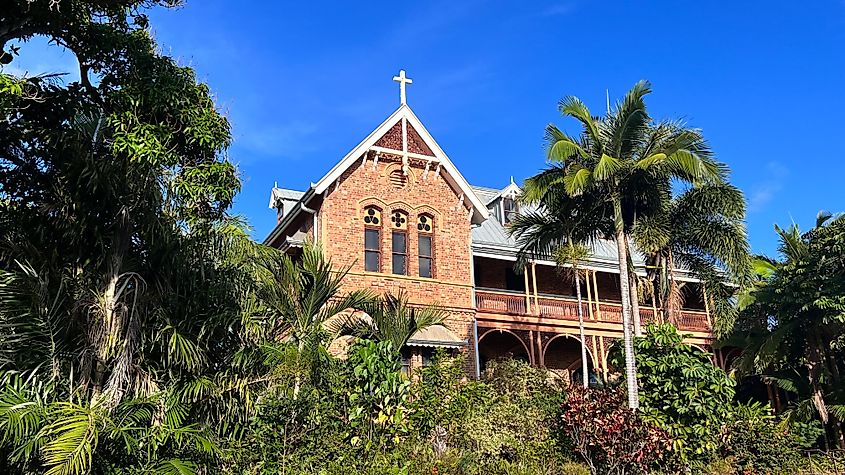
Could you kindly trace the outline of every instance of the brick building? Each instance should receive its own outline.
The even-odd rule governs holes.
[[[399,77],[403,95],[400,107],[305,192],[273,188],[270,205],[277,210],[277,224],[264,243],[292,253],[307,239],[319,241],[336,266],[352,266],[344,285],[350,288],[368,288],[378,292],[403,290],[414,304],[438,303],[450,312],[444,328],[434,328],[416,335],[405,350],[413,367],[422,364],[434,347],[443,346],[467,353],[468,372],[475,375],[486,361],[507,354],[570,376],[581,371],[581,354],[574,282],[557,272],[554,262],[540,259],[528,265],[523,273],[515,270],[518,248],[505,229],[518,209],[519,188],[512,180],[501,189],[471,186],[404,100],[405,75]],[[601,242],[583,265],[589,278],[582,285],[588,365],[595,376],[608,373],[606,358],[611,345],[622,338],[621,310],[615,244]],[[701,288],[694,277],[678,272],[686,296],[681,325],[690,342],[708,350],[712,339],[709,316]],[[659,312],[644,303],[639,311],[644,322],[652,321]]]

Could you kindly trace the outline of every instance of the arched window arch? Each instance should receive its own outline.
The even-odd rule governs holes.
[[[364,208],[363,218],[364,226],[364,263],[365,271],[374,272],[381,272],[381,240],[382,214],[380,209],[375,206],[369,206]]]
[[[418,245],[419,277],[433,278],[434,274],[434,233],[435,225],[434,218],[431,214],[424,213],[417,216]]]
[[[408,214],[402,210],[394,210],[391,214],[390,222],[391,232],[392,274],[404,275],[408,274]]]

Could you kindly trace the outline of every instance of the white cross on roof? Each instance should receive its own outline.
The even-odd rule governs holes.
[[[399,75],[394,77],[392,79],[400,84],[400,104],[405,106],[406,102],[406,84],[411,84],[413,83],[412,79],[406,77],[405,70],[400,70]]]

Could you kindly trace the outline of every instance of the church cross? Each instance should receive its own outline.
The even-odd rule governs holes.
[[[400,70],[399,75],[394,77],[393,76],[393,81],[400,83],[400,101],[401,105],[406,105],[406,84],[411,84],[413,83],[412,79],[406,77],[405,70]]]

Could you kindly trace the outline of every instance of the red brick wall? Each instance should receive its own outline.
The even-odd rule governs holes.
[[[411,159],[406,184],[398,188],[390,178],[391,172],[402,171],[401,158],[382,155],[375,166],[371,157],[363,166],[359,160],[343,174],[336,184],[329,187],[318,213],[318,238],[336,268],[351,266],[344,284],[347,289],[370,289],[378,293],[405,291],[411,303],[422,304],[436,303],[449,309],[448,327],[467,342],[467,366],[474,368],[472,325],[475,313],[472,297],[472,281],[470,248],[471,232],[469,217],[469,199],[460,202],[460,191],[453,190],[442,175],[435,178],[433,165],[426,180],[422,179],[425,163]],[[365,272],[364,267],[364,234],[363,209],[372,205],[381,209],[381,273]],[[407,214],[408,275],[392,275],[391,270],[391,233],[393,226],[390,217],[396,209]],[[433,278],[419,278],[417,216],[424,213],[434,218],[433,246],[434,250]]]

